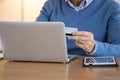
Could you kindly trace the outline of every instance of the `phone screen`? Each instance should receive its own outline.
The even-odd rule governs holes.
[[[105,63],[114,62],[113,58],[86,58],[86,62],[89,63]]]
[[[115,64],[115,60],[114,57],[86,57],[85,60],[85,64]]]

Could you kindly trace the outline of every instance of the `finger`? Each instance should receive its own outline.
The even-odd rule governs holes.
[[[72,36],[68,37],[69,39],[74,40],[78,40],[80,36]]]
[[[92,41],[95,39],[87,37],[79,36],[71,36],[70,39],[74,40],[81,43],[81,42],[84,43],[82,42]]]
[[[70,39],[79,40],[94,40],[94,35],[92,34],[86,34],[84,35],[80,34],[82,35],[71,36]],[[86,33],[87,33],[87,32],[86,31]]]
[[[73,32],[73,35],[76,36],[87,36],[85,37],[93,36],[93,33],[84,31],[79,31],[77,32]]]
[[[88,45],[94,42],[90,40],[77,40],[75,41],[79,44]]]
[[[69,39],[78,40],[88,40],[93,38],[82,36],[70,36]]]

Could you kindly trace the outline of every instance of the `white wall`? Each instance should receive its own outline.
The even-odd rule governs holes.
[[[43,5],[46,0],[0,0],[0,21],[35,21],[36,17],[38,16]]]
[[[0,0],[0,21],[21,21],[21,0]]]

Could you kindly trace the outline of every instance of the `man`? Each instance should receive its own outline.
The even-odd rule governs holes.
[[[39,16],[38,17],[36,21],[55,21],[64,22],[65,26],[73,27],[78,28],[79,31],[77,32],[73,32],[73,36],[69,37],[69,39],[67,39],[67,45],[69,54],[84,54],[98,56],[120,56],[120,35],[119,37],[120,31],[120,5],[116,2],[113,0],[48,0],[44,5]]]

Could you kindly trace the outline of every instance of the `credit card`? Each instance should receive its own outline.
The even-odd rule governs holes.
[[[78,28],[69,27],[65,27],[65,35],[68,36],[72,36],[72,33],[79,30],[78,29]]]

